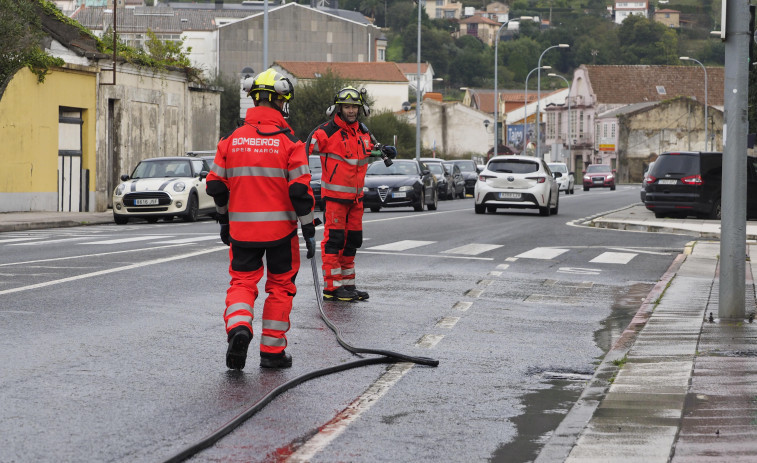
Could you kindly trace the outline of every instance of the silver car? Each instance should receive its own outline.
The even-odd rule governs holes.
[[[559,191],[557,181],[563,175],[559,172],[552,173],[548,166],[544,161],[532,156],[510,155],[494,157],[490,159],[485,168],[480,174],[474,190],[475,206],[475,213],[480,214],[487,212],[493,213],[499,208],[536,208],[543,217],[558,213],[559,201]]]

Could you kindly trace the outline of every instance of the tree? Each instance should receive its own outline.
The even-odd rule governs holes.
[[[230,133],[239,126],[240,104],[240,83],[234,78],[218,75],[211,85],[222,89],[220,105],[220,133],[222,137]]]
[[[333,103],[334,97],[341,88],[352,84],[329,71],[321,77],[303,85],[298,85],[295,90],[294,98],[290,104],[290,112],[289,123],[299,139],[305,141],[310,133],[319,125],[329,120],[326,111]]]
[[[415,154],[415,127],[399,119],[392,112],[382,112],[373,115],[365,121],[366,125],[377,140],[382,143],[388,145],[394,144],[397,148],[398,152],[398,157],[405,158],[412,158]],[[396,142],[394,141],[396,136]]]

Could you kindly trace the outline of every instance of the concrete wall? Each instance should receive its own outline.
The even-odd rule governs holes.
[[[27,68],[23,68],[12,77],[0,98],[0,163],[3,167],[0,171],[0,212],[17,211],[57,211],[58,187],[58,176],[59,108],[68,107],[82,110],[82,168],[90,171],[89,191],[94,190],[96,161],[96,69],[82,66],[66,65],[64,69],[53,69],[42,84]]]
[[[704,139],[704,105],[694,100],[683,97],[663,102],[648,109],[625,115],[619,116],[618,153],[619,163],[618,172],[621,181],[640,182],[643,174],[643,166],[663,152],[676,151],[701,151],[705,150]],[[722,111],[710,107],[707,114],[714,120],[715,134],[715,142],[712,151],[722,151],[722,129],[724,120]]]
[[[98,156],[95,204],[98,211],[105,210],[110,204],[112,191],[118,183],[118,177],[122,174],[129,174],[140,160],[153,157],[185,155],[187,151],[215,149],[219,136],[220,112],[220,93],[190,89],[184,74],[180,72],[155,72],[126,65],[118,66],[117,86],[99,86],[97,126],[97,146]],[[105,70],[102,81],[111,82],[111,72]]]
[[[269,10],[268,63],[263,63],[263,12],[237,22],[219,27],[219,54],[220,72],[227,76],[237,76],[244,67],[251,67],[258,74],[275,61],[310,61],[333,62],[345,61],[362,62],[375,61],[373,54],[376,39],[381,35],[380,29],[372,25],[364,25],[294,3]]]
[[[491,115],[466,106],[460,103],[444,103],[429,99],[425,99],[422,104],[421,125],[421,134],[422,146],[429,149],[433,147],[435,142],[437,156],[449,158],[462,158],[465,153],[476,153],[485,156],[487,152],[493,145],[494,136],[492,124],[487,129],[483,123],[485,119],[491,119]],[[404,115],[411,124],[415,124],[415,111],[411,110]]]

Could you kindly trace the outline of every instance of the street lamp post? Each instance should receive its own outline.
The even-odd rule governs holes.
[[[533,72],[538,71],[536,70],[540,68],[533,68],[528,74],[525,83],[525,88],[524,111],[524,151],[525,147],[527,124],[527,115],[528,93],[528,80]],[[542,66],[541,69],[547,70],[551,69],[551,66]]]
[[[699,61],[693,58],[685,56],[678,58],[682,61],[693,61],[697,63],[701,66],[704,71],[704,84],[705,104],[704,113],[705,147],[705,151],[708,151],[707,142],[708,144],[708,129],[707,125],[708,119],[708,93],[707,74],[706,67]],[[709,147],[712,149],[712,146]]]
[[[541,54],[538,61],[537,66],[537,109],[536,132],[536,148],[536,156],[540,157],[541,150],[540,137],[540,89],[541,85],[540,81],[541,69],[541,61],[545,53],[551,49],[556,48],[567,48],[570,46],[567,44],[560,44],[551,46],[544,50]]]
[[[421,9],[423,1],[421,0],[417,0],[418,6],[417,29],[417,67],[416,92],[416,161],[419,162],[421,149],[421,122],[420,93],[419,89],[420,85],[421,63]]]
[[[505,21],[499,28],[495,36],[495,50],[494,73],[494,141],[493,156],[497,156],[498,146],[498,130],[499,126],[498,122],[498,107],[499,103],[498,94],[498,44],[500,40],[500,35],[503,28],[508,25],[510,21],[521,20],[531,20],[534,18],[527,16],[516,18]]]
[[[568,121],[567,142],[568,140],[568,163],[570,167],[572,161],[571,152],[571,102],[570,95],[571,85],[569,81],[564,77],[555,73],[549,73],[548,76],[551,77],[556,77],[564,80],[568,87],[569,92],[567,97],[568,107],[568,113],[567,117]]]

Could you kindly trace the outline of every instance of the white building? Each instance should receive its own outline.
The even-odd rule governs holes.
[[[631,1],[627,0],[615,0],[615,23],[620,24],[630,15],[641,15],[648,18],[649,4],[647,0],[642,1],[638,0]]]

